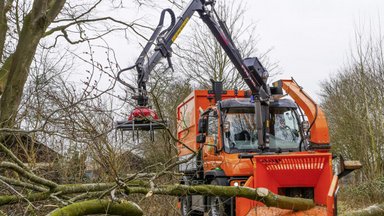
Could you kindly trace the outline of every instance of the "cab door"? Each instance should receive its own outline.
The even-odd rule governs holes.
[[[217,110],[213,110],[208,113],[207,119],[208,117],[208,125],[206,137],[206,141],[203,148],[203,152],[204,170],[205,171],[211,170],[217,167],[219,167],[222,162],[222,157],[219,153],[220,145],[219,137],[220,139],[219,132],[220,134],[219,125],[220,125]]]

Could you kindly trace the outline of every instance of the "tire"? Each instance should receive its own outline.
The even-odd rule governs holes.
[[[186,195],[188,196],[184,196],[180,197],[181,209],[180,207],[181,215],[184,216],[203,216],[204,213],[199,211],[192,210],[191,206],[192,204],[192,200],[190,195]]]
[[[203,212],[192,210],[192,196],[190,195],[179,197],[181,206],[180,207],[180,212],[182,216],[203,216],[204,214]],[[182,183],[180,184],[190,185],[190,181],[187,177],[183,177]]]
[[[231,207],[226,200],[230,198],[221,197],[215,196],[217,197],[208,197],[208,215],[211,216],[231,216]],[[221,185],[217,179],[214,180],[210,182],[211,185]]]

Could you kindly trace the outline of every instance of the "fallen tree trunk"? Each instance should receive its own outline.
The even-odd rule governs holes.
[[[143,215],[143,212],[139,206],[135,203],[127,201],[116,202],[108,200],[104,200],[94,199],[95,200],[90,200],[74,203],[62,208],[54,210],[46,216],[80,216],[93,214],[118,215],[122,215],[139,216]]]
[[[384,215],[384,203],[382,204],[376,204],[363,209],[352,212],[347,213],[344,215],[351,216],[380,216]]]
[[[156,194],[176,196],[195,195],[213,196],[230,197],[241,197],[246,198],[264,203],[267,206],[293,210],[306,210],[311,208],[315,206],[313,200],[301,198],[284,196],[275,194],[265,188],[256,188],[228,186],[206,185],[198,185],[194,186],[182,185],[170,185],[153,189],[140,187],[125,187],[126,193],[140,193],[149,195]]]
[[[97,183],[93,184],[77,184],[59,185],[54,189],[48,191],[31,193],[23,197],[15,195],[0,195],[0,206],[13,204],[21,202],[25,202],[27,200],[32,201],[37,201],[46,200],[51,198],[51,194],[56,194],[58,193],[62,195],[80,194],[85,193],[90,194],[93,192],[102,192],[109,189],[115,185],[115,183]],[[146,185],[142,181],[136,180],[126,184],[129,186],[139,186]],[[97,197],[101,193],[96,193],[93,197]],[[90,198],[89,195],[85,197]]]
[[[32,192],[26,195],[19,194],[17,195],[6,195],[0,196],[0,206],[12,204],[20,202],[29,202],[45,200],[53,198],[57,199],[57,195],[61,196],[66,195],[73,195],[69,198],[61,198],[64,202],[69,201],[70,203],[87,198],[98,198],[100,199],[113,190],[124,190],[127,194],[140,193],[149,196],[153,194],[176,196],[197,195],[228,197],[241,197],[246,198],[264,203],[267,207],[274,207],[293,210],[306,210],[315,206],[313,200],[309,199],[288,197],[275,194],[265,188],[256,188],[228,186],[208,185],[196,185],[192,186],[186,185],[165,185],[154,188],[150,187],[148,182],[140,180],[135,180],[117,184],[113,183],[81,184],[60,185],[56,183],[40,177],[30,172],[26,171],[17,165],[9,162],[1,162],[0,168],[12,170],[16,172],[29,181],[29,183],[17,180],[11,180],[5,177],[2,179],[15,186],[27,186],[31,189],[37,191],[30,184],[35,185],[39,187],[39,192]]]
[[[306,210],[315,206],[313,200],[309,199],[288,197],[275,194],[264,188],[255,188],[227,186],[207,185],[187,186],[189,185],[167,185],[152,189],[148,187],[133,187],[128,185],[124,187],[124,191],[129,194],[133,194],[137,193],[150,195],[154,194],[175,196],[196,195],[212,196],[231,197],[242,197],[261,202],[268,206],[294,210]],[[60,192],[60,195],[78,194],[83,193],[88,193],[89,196],[93,194],[89,192],[102,192],[108,188],[109,184],[90,184],[84,185],[78,184],[80,185],[60,185],[53,191],[33,193],[27,195],[23,197],[12,195],[8,195],[0,196],[0,206],[21,202],[25,202],[26,200],[33,201],[38,201],[50,199],[52,194]],[[94,193],[95,196],[99,196],[101,193]]]

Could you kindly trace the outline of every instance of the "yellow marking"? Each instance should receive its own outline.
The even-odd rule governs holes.
[[[172,42],[176,42],[175,41],[185,26],[189,20],[189,18],[187,17],[182,24],[175,34],[172,38]]]

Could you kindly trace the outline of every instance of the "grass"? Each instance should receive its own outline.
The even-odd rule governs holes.
[[[363,208],[379,203],[384,203],[384,175],[375,179],[368,181],[360,183],[350,184],[345,184],[341,186],[338,196],[338,211],[341,215],[346,212]]]

